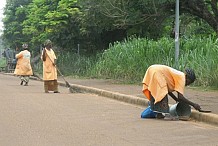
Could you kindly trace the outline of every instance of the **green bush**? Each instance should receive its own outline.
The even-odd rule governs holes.
[[[131,38],[122,42],[116,42],[115,44],[110,46],[109,49],[104,52],[97,63],[93,69],[95,73],[96,74],[100,77],[104,77],[111,78],[119,80],[124,80],[130,82],[141,82],[142,79],[147,68],[152,64],[165,64],[171,66],[173,65],[173,58],[174,54],[173,47],[173,41],[165,38],[160,39],[159,41],[155,41],[146,39],[136,38]]]
[[[122,42],[117,42],[112,45],[103,53],[96,64],[93,68],[91,74],[94,74],[99,77],[104,78],[112,78],[118,80],[123,80],[129,82],[138,83],[142,81],[144,75],[146,70],[150,65],[155,64],[164,64],[173,67],[175,66],[175,62],[174,57],[175,47],[174,40],[167,38],[163,38],[157,41],[149,40],[145,38],[131,38]],[[194,69],[197,76],[197,80],[194,85],[207,86],[218,86],[218,74],[217,76],[218,68],[218,60],[216,56],[218,55],[217,41],[212,38],[193,38],[188,40],[182,39],[180,41],[181,46],[180,47],[179,65],[177,68],[182,71],[186,68],[189,67]]]
[[[87,57],[82,55],[79,55],[75,53],[71,52],[61,52],[57,53],[57,65],[58,67],[64,75],[88,76],[87,74],[92,67],[95,63],[96,57],[94,56]]]
[[[0,67],[5,67],[6,65],[6,60],[3,56],[1,59],[0,57]]]
[[[97,54],[97,56],[91,56],[89,57],[80,55],[70,52],[59,52],[57,56],[58,56],[58,66],[61,71],[65,75],[69,75],[87,77],[104,78],[108,78],[122,81],[130,83],[141,83],[141,82],[148,67],[153,64],[164,64],[175,68],[175,47],[174,40],[169,38],[162,38],[156,41],[143,38],[137,38],[133,37],[121,42],[117,42],[109,46],[109,48],[102,53]],[[218,87],[218,62],[217,55],[218,53],[217,40],[213,38],[204,38],[194,37],[190,39],[180,39],[180,54],[178,64],[180,64],[176,68],[182,71],[187,67],[192,68],[196,71],[197,80],[194,85],[203,86],[214,86]]]

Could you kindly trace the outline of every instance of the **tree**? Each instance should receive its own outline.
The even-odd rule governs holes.
[[[80,38],[80,29],[79,27],[81,14],[82,14],[76,0],[67,1],[65,0],[60,0],[57,5],[57,6],[56,10],[52,11],[49,11],[45,16],[47,20],[44,22],[51,35],[50,35],[56,43],[58,45],[65,49],[68,48],[73,48],[77,45],[78,41]]]
[[[42,44],[45,40],[49,38],[49,36],[48,34],[50,30],[48,29],[47,24],[47,20],[46,15],[51,11],[55,10],[57,6],[52,3],[58,3],[58,0],[54,1],[42,0],[33,0],[32,3],[29,4],[27,8],[29,13],[28,13],[26,18],[22,25],[23,25],[23,30],[24,34],[30,36],[31,40],[32,43],[36,45]]]
[[[28,37],[23,35],[22,28],[22,23],[26,18],[26,14],[27,12],[25,8],[31,1],[32,0],[7,0],[6,6],[4,12],[5,17],[3,20],[4,25],[3,38],[6,44],[12,47],[17,47],[21,45],[22,43],[30,41]]]
[[[167,25],[171,25],[171,23],[165,24],[166,20],[171,19],[173,22],[175,13],[175,0],[140,0],[136,1],[118,0],[89,0],[89,10],[94,11],[96,16],[96,12],[104,15],[105,19],[109,19],[103,22],[107,22],[111,21],[114,27],[119,28],[126,29],[128,34],[138,34],[142,36],[160,37],[162,33],[162,29]],[[196,17],[201,19],[210,25],[217,34],[218,32],[218,0],[180,0],[180,14],[190,14],[196,18]],[[174,25],[171,26],[174,27]]]
[[[185,1],[181,1],[181,8],[183,12],[187,12],[202,19],[210,25],[216,33],[217,35],[218,33],[218,1],[216,0],[183,0]]]
[[[37,46],[42,43],[48,38],[52,40],[56,45],[60,46],[64,49],[69,51],[76,47],[78,43],[86,52],[94,52],[97,50],[102,50],[108,47],[108,44],[125,39],[127,37],[133,35],[155,39],[157,39],[165,35],[172,30],[174,26],[175,6],[175,0],[125,0],[46,0],[7,0],[4,23],[5,27],[3,36],[6,42],[11,45],[16,45],[23,42],[30,42],[33,46]],[[191,22],[198,24],[198,29],[204,21],[208,23],[215,32],[218,33],[218,2],[215,0],[180,0],[180,9],[181,19],[185,19],[187,13],[189,14],[188,18],[198,18]],[[192,27],[196,25],[188,25]]]

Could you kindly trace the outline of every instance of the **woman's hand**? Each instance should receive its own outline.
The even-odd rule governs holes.
[[[199,111],[201,109],[200,105],[199,105],[195,103],[193,106],[195,109]]]
[[[43,54],[47,53],[46,52],[46,49],[44,47],[43,49]]]
[[[46,61],[46,50],[47,49],[43,48],[42,59],[44,61]]]

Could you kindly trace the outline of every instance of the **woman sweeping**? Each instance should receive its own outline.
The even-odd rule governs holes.
[[[57,74],[57,70],[55,66],[56,62],[56,56],[52,48],[52,42],[50,40],[46,40],[44,44],[45,47],[42,52],[41,58],[43,62],[43,75],[44,85],[44,89],[45,93],[49,93],[49,91],[53,91],[55,93],[61,93],[58,90]]]

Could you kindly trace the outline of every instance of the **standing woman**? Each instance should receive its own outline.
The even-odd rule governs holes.
[[[45,48],[44,47],[42,53],[41,58],[43,62],[43,75],[44,85],[44,89],[45,93],[49,93],[49,91],[54,91],[54,93],[61,93],[58,90],[57,76],[56,63],[56,56],[52,48],[52,42],[50,40],[46,40],[44,44]]]
[[[20,86],[21,84],[22,86],[24,82],[25,83],[24,86],[28,86],[29,78],[30,75],[33,75],[32,68],[30,62],[31,55],[29,51],[28,50],[28,45],[26,44],[24,44],[22,45],[23,51],[19,52],[21,53],[16,54],[15,59],[16,57],[17,61],[16,67],[14,73],[14,74],[19,76],[21,80]]]

